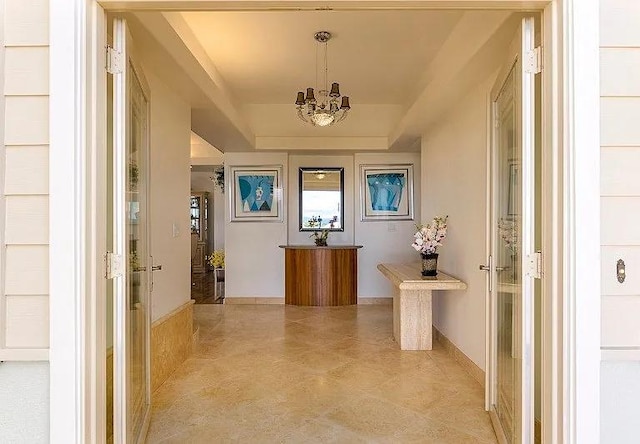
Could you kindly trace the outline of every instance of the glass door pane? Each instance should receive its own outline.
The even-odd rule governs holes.
[[[535,132],[534,74],[523,69],[523,55],[533,50],[534,23],[532,18],[525,18],[512,46],[513,57],[502,81],[494,90],[493,103],[492,164],[491,172],[492,250],[493,261],[491,294],[492,308],[491,410],[505,439],[510,443],[533,442],[533,320],[534,316],[532,271],[525,265],[533,259],[535,231],[534,217],[535,209],[534,177],[535,167],[534,148]]]
[[[517,419],[520,415],[520,406],[519,391],[520,379],[518,370],[520,366],[519,360],[518,305],[521,295],[521,257],[518,250],[519,240],[521,185],[519,172],[521,159],[516,141],[515,70],[512,69],[495,104],[495,116],[497,120],[495,140],[496,170],[495,182],[497,189],[495,206],[498,221],[496,237],[497,243],[495,252],[496,264],[496,282],[497,336],[496,340],[497,356],[496,374],[497,378],[497,390],[495,404],[495,410],[509,442],[514,442],[514,438],[517,434]]]
[[[128,310],[127,340],[128,356],[128,393],[129,415],[131,421],[131,433],[135,438],[139,435],[148,405],[147,400],[148,348],[147,333],[149,312],[148,297],[149,288],[148,275],[148,208],[147,201],[148,167],[147,163],[148,157],[147,124],[148,104],[133,66],[129,63],[130,107],[130,143],[127,148],[126,161],[128,166],[127,183],[127,207],[129,211],[127,221],[128,249],[127,253],[129,258],[127,270],[128,286],[127,290]]]
[[[113,251],[122,258],[123,274],[113,279],[114,324],[114,442],[119,443],[142,443],[149,414],[150,400],[150,304],[150,271],[148,200],[149,186],[149,104],[146,92],[144,78],[133,58],[130,37],[125,20],[116,18],[114,22],[114,48],[121,53],[124,66],[122,72],[114,74],[113,103],[113,200]]]

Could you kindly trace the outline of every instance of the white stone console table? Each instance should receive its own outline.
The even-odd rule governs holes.
[[[459,280],[439,271],[436,277],[422,277],[421,272],[421,266],[419,262],[414,264],[379,264],[376,268],[395,285],[395,291],[393,299],[393,327],[394,337],[401,350],[432,350],[432,290],[462,290],[467,288],[466,284]]]

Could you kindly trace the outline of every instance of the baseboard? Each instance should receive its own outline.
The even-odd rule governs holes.
[[[224,304],[231,305],[282,305],[286,302],[284,297],[225,297]]]
[[[193,300],[191,300],[151,324],[151,388],[152,392],[162,385],[166,380],[187,358],[192,353],[194,345]]]
[[[467,356],[453,343],[435,327],[433,327],[433,339],[442,344],[449,354],[484,388],[485,386],[485,372],[479,367]]]
[[[359,297],[357,301],[358,305],[392,305],[393,303],[393,298],[391,297],[374,297],[370,298],[364,297]]]

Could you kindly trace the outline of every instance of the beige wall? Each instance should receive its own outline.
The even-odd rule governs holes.
[[[4,9],[4,56],[3,127],[4,192],[3,231],[5,247],[2,251],[0,275],[4,276],[4,286],[0,288],[0,360],[25,359],[46,359],[48,344],[48,260],[48,158],[49,154],[48,101],[48,1],[41,0],[28,2],[6,1]]]
[[[190,300],[190,269],[191,263],[189,218],[191,110],[189,104],[175,92],[175,88],[165,84],[152,72],[145,70],[151,91],[151,102],[150,172],[151,186],[150,205],[151,253],[155,263],[163,266],[162,271],[153,272],[154,285],[152,295],[152,320],[157,320]]]
[[[600,33],[601,51],[601,253],[602,317],[601,336],[603,355],[601,374],[601,442],[606,443],[636,443],[640,432],[640,424],[637,419],[640,415],[640,177],[640,29],[640,3],[636,0],[601,0],[601,28]],[[626,262],[627,278],[623,284],[616,280],[616,263],[619,258]]]
[[[486,292],[485,273],[478,270],[478,265],[486,262],[486,188],[487,166],[486,158],[487,136],[487,98],[493,83],[493,76],[479,83],[468,95],[461,99],[458,105],[435,125],[432,131],[423,136],[422,147],[422,220],[427,221],[438,215],[448,215],[448,236],[440,250],[439,268],[463,280],[468,286],[466,291],[434,292],[433,322],[438,329],[481,368],[485,369],[485,308]]]

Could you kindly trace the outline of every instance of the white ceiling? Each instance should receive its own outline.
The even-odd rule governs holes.
[[[328,44],[329,70],[329,82],[339,82],[342,94],[350,96],[352,104],[405,104],[415,84],[447,38],[463,13],[463,11],[325,11],[251,12],[190,12],[181,14],[240,104],[292,104],[295,100],[295,93],[315,85],[315,67],[316,45],[313,35],[318,30],[328,30],[334,35]]]
[[[514,35],[519,18],[507,11],[385,10],[371,11],[342,11],[180,12],[143,12],[134,14],[137,25],[134,40],[145,43],[144,52],[156,73],[167,83],[185,91],[192,106],[192,130],[222,151],[270,150],[339,152],[344,151],[414,150],[421,134],[477,82],[486,78],[503,62],[508,45]],[[328,30],[335,36],[329,43],[329,82],[339,81],[342,94],[350,96],[352,108],[349,118],[337,125],[318,129],[298,120],[294,104],[296,92],[314,86],[316,44],[312,35],[318,30]]]

